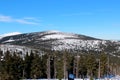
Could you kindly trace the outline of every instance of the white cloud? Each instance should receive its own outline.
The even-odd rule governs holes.
[[[37,19],[33,17],[25,17],[22,19],[27,20],[38,21],[38,22],[42,20]]]
[[[36,25],[40,23],[28,21],[28,20],[21,19],[17,19],[14,21],[22,24],[31,24]]]
[[[0,22],[12,22],[12,18],[9,16],[0,15]]]
[[[37,25],[39,24],[40,20],[33,17],[28,17],[20,19],[14,18],[11,16],[0,15],[0,22],[14,22],[22,24],[26,24]]]

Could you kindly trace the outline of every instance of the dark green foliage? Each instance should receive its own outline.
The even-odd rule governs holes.
[[[31,68],[32,60],[30,59],[33,59],[33,55],[28,55],[28,52],[25,57],[24,64],[24,77],[26,78],[30,78]],[[33,53],[32,52],[32,54],[33,54]]]
[[[100,63],[101,73],[101,77],[105,76],[103,75],[107,73],[108,69],[108,59],[109,55],[107,58],[107,55],[103,53],[101,53],[100,56]]]
[[[87,65],[86,60],[87,58],[85,56],[81,55],[80,54],[79,65],[79,74],[83,79],[87,74],[87,68],[86,63]]]
[[[38,54],[35,54],[34,57],[33,61],[32,59],[31,70],[31,77],[37,79],[35,78],[39,78],[42,74],[42,70],[41,72],[42,66],[41,67],[42,63],[41,59]]]
[[[95,54],[91,54],[91,53],[87,55],[87,59],[85,60],[88,62],[86,62],[88,74],[89,75],[92,77],[94,76],[97,69],[96,67],[97,63],[96,65],[96,59],[94,55]]]
[[[56,76],[58,79],[62,79],[64,77],[63,74],[64,73],[63,69],[64,71],[63,67],[64,63],[63,65],[63,55],[58,53],[56,53],[57,57],[56,55],[56,63],[55,61],[56,65],[56,74],[57,72]]]
[[[26,54],[23,59],[23,57],[18,53],[20,52],[16,52],[12,53],[10,51],[6,51],[4,54],[4,56],[3,60],[0,60],[0,76],[1,80],[16,80],[30,78],[34,79],[43,78],[47,78],[48,73],[47,72],[48,69],[47,62],[50,57],[50,73],[51,73],[50,77],[52,78],[56,78],[60,79],[64,78],[64,71],[66,71],[66,79],[68,75],[68,73],[72,73],[73,74],[77,77],[79,78],[83,78],[90,77],[91,80],[98,77],[99,61],[100,63],[100,77],[103,77],[108,74],[120,74],[120,70],[119,65],[120,67],[120,61],[119,57],[114,56],[103,53],[105,52],[100,52],[97,54],[94,52],[85,53],[77,54],[77,55],[73,53],[74,54],[71,54],[66,51],[61,52],[53,51],[46,50],[46,52],[44,55],[40,55],[37,51],[35,52],[31,51],[31,53],[26,53]],[[0,52],[0,59],[2,55],[3,57],[3,53],[1,50]],[[118,54],[120,53],[115,53]]]
[[[2,73],[1,71],[2,75],[2,78],[5,79],[9,79],[13,80],[20,79],[22,75],[22,62],[23,62],[19,55],[16,54],[18,53],[13,52],[15,53],[11,54],[10,53],[8,50],[5,54],[4,59],[2,62]]]

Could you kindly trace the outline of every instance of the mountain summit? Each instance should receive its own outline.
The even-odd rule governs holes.
[[[112,52],[116,51],[120,51],[120,43],[119,41],[115,41],[105,40],[95,38],[83,35],[70,33],[66,33],[58,31],[44,31],[42,32],[38,32],[30,33],[20,34],[9,36],[4,37],[0,39],[0,44],[4,45],[8,44],[6,45],[13,45],[29,47],[29,48],[41,50],[41,49],[43,50],[44,49],[55,50],[62,51],[60,50],[76,51],[103,51],[103,50],[106,51]]]

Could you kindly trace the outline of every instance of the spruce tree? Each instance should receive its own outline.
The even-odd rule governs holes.
[[[107,72],[108,74],[109,69],[108,65],[110,64],[106,62],[108,62],[108,60],[107,56],[103,51],[100,55],[100,72],[101,70],[100,76],[103,77]],[[109,56],[109,55],[108,54],[108,56]]]
[[[94,76],[96,69],[96,60],[94,54],[90,53],[87,55],[87,59],[86,62],[87,60],[86,64],[87,68],[87,72],[90,77],[94,77]]]

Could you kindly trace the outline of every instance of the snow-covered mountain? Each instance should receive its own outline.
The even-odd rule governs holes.
[[[8,33],[0,35],[0,39],[4,37],[16,35],[21,34],[20,32],[11,32],[13,33]]]
[[[104,51],[102,50],[113,53],[116,51],[120,51],[120,42],[118,41],[114,41],[98,39],[91,37],[83,35],[70,33],[66,33],[58,31],[45,31],[43,32],[36,32],[32,33],[20,34],[10,36],[2,37],[0,40],[0,44],[3,45],[12,45],[23,46],[28,47],[32,49],[43,50],[48,49],[52,50],[56,50],[63,51],[61,50],[76,51]]]

